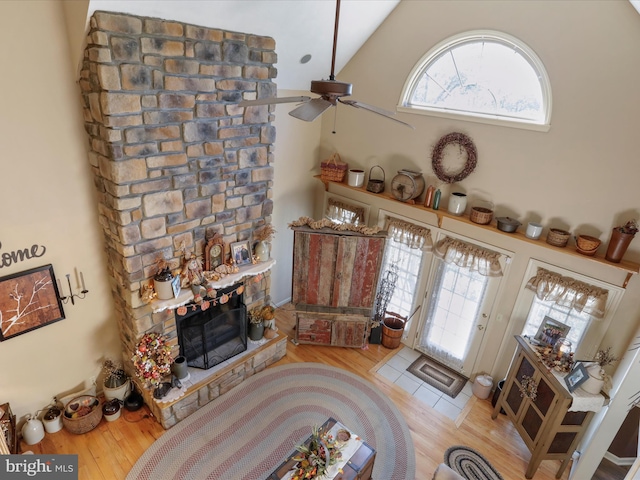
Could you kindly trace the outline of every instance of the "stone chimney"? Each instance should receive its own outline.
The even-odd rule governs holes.
[[[169,336],[173,345],[177,343],[174,315],[171,310],[154,313],[152,307],[141,302],[140,289],[153,277],[157,260],[164,257],[174,269],[180,265],[184,250],[201,255],[206,234],[220,233],[226,243],[250,239],[254,230],[271,222],[274,128],[268,107],[241,108],[237,104],[241,99],[275,95],[275,41],[270,38],[124,14],[97,12],[92,17],[79,81],[82,92],[85,125],[90,147],[89,159],[93,169],[98,201],[98,212],[104,235],[107,261],[122,343],[123,358],[128,361],[140,336],[147,331],[158,331]],[[245,299],[248,308],[269,301],[270,274],[266,273],[259,282],[251,282],[246,286]]]

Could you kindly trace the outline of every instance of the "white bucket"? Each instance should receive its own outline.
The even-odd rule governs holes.
[[[488,375],[478,375],[475,380],[472,386],[472,391],[475,396],[483,400],[488,398],[490,394],[493,384],[493,378]]]

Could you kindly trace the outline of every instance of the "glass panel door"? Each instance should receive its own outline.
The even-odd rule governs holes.
[[[447,263],[438,259],[431,290],[429,294],[429,303],[418,341],[417,349],[455,370],[468,376],[472,371],[488,321],[493,303],[498,290],[501,277],[487,277],[463,267]]]

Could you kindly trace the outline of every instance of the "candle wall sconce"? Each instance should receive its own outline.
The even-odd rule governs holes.
[[[75,298],[80,299],[84,299],[88,291],[86,288],[83,273],[79,272],[80,281],[82,290],[78,293],[74,294],[70,279],[70,274],[65,274],[67,281],[69,290],[69,294],[63,297],[63,293],[62,285],[59,279],[57,280],[60,299],[65,305],[70,300],[73,306],[75,303]]]

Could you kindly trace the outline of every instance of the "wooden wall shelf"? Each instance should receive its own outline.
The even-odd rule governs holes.
[[[599,263],[608,267],[624,271],[628,274],[622,285],[625,289],[631,277],[631,276],[640,273],[640,265],[633,262],[625,261],[624,260],[619,263],[614,263],[607,261],[602,253],[598,253],[593,256],[587,256],[579,253],[571,247],[558,247],[551,245],[546,242],[546,237],[535,240],[528,238],[525,234],[520,231],[509,233],[498,230],[495,224],[495,218],[490,224],[484,225],[478,224],[471,221],[468,215],[460,216],[453,215],[447,212],[445,207],[439,210],[435,210],[425,207],[421,203],[401,202],[393,197],[390,192],[375,193],[367,191],[364,187],[352,187],[344,183],[334,182],[322,180],[319,174],[315,177],[320,179],[325,186],[325,190],[328,191],[329,184],[332,183],[341,187],[390,201],[404,204],[408,207],[432,213],[437,217],[438,227],[442,227],[442,223],[445,218],[470,225],[514,238],[518,240],[532,244],[582,259]]]

